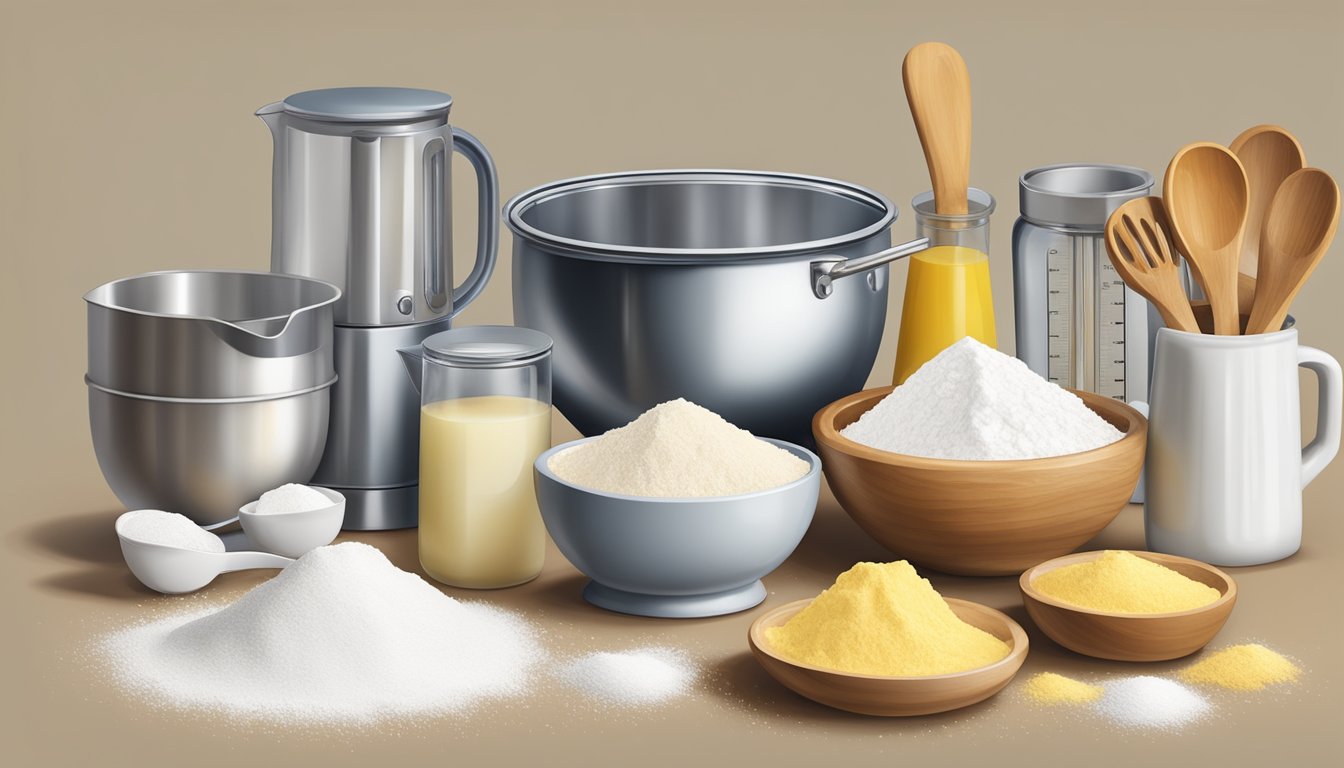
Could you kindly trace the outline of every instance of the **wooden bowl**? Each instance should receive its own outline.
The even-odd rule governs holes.
[[[1028,649],[1028,638],[1022,627],[1001,612],[980,604],[946,597],[947,603],[962,620],[1009,643],[1010,651],[1005,658],[990,665],[968,671],[934,676],[900,677],[856,674],[816,667],[792,661],[772,653],[765,637],[765,629],[782,625],[809,604],[811,600],[795,601],[768,611],[753,622],[748,634],[748,641],[753,654],[769,675],[786,687],[809,699],[834,708],[867,715],[890,716],[917,716],[953,710],[983,701],[1004,688],[1012,679],[1025,660]]]
[[[1158,614],[1122,614],[1099,611],[1065,603],[1038,592],[1031,582],[1047,572],[1060,567],[1098,559],[1102,553],[1095,550],[1061,557],[1037,565],[1020,575],[1019,585],[1028,614],[1040,629],[1057,643],[1077,653],[1104,659],[1147,662],[1175,659],[1189,655],[1203,647],[1218,633],[1228,618],[1236,601],[1237,589],[1232,578],[1215,567],[1192,559],[1156,553],[1133,551],[1134,555],[1162,565],[1218,590],[1223,595],[1211,604],[1191,610]]]
[[[1128,502],[1142,470],[1147,432],[1147,419],[1124,403],[1088,392],[1074,391],[1088,407],[1125,434],[1118,442],[1089,451],[1048,458],[1008,461],[968,461],[925,458],[885,452],[847,439],[839,433],[893,390],[887,386],[854,394],[826,406],[814,416],[813,428],[827,481],[842,507],[873,539],[919,566],[960,575],[1016,575],[1034,564],[1073,551],[1107,526]]]

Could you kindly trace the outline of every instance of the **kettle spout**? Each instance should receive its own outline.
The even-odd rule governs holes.
[[[421,392],[423,365],[424,365],[422,348],[418,345],[397,350],[410,377],[417,391]]]
[[[255,114],[263,120],[271,130],[273,137],[278,137],[281,123],[285,111],[283,102],[276,102],[262,107]]]

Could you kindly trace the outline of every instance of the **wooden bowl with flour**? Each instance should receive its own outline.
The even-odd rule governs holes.
[[[1089,408],[1123,433],[1121,440],[1093,450],[1047,458],[997,461],[972,461],[926,458],[887,452],[852,441],[839,433],[895,389],[889,386],[853,394],[828,405],[814,416],[813,429],[827,482],[843,508],[872,538],[914,564],[946,573],[977,576],[1016,575],[1033,565],[1074,551],[1108,525],[1126,504],[1137,484],[1144,459],[1148,423],[1140,413],[1122,402],[1084,391],[1071,390]]]

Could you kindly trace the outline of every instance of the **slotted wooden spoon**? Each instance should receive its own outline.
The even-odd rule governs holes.
[[[1239,266],[1241,272],[1252,277],[1257,275],[1261,234],[1271,201],[1279,187],[1287,177],[1306,166],[1305,154],[1299,141],[1281,126],[1265,124],[1249,128],[1234,139],[1229,148],[1243,164],[1248,180],[1250,193],[1247,219]]]
[[[940,41],[918,44],[908,52],[903,62],[902,73],[905,92],[930,173],[936,213],[944,215],[967,215],[971,135],[971,101],[969,77],[964,60],[954,48]]]
[[[1238,335],[1240,330],[1237,296],[1238,267],[1244,230],[1248,212],[1249,189],[1246,174],[1238,158],[1227,148],[1212,142],[1201,142],[1186,146],[1177,152],[1167,169],[1164,180],[1164,204],[1170,222],[1173,239],[1212,307],[1215,333],[1222,335]]]
[[[1170,225],[1160,197],[1149,196],[1128,201],[1113,212],[1107,221],[1105,236],[1109,258],[1122,278],[1132,289],[1152,302],[1169,328],[1192,333],[1200,332],[1187,295],[1181,282],[1179,267],[1170,238]]]
[[[1327,250],[1336,232],[1340,214],[1340,194],[1338,186],[1326,172],[1313,168],[1304,168],[1289,176],[1279,188],[1269,208],[1262,234],[1254,305],[1246,329],[1247,335],[1280,330],[1292,302]]]

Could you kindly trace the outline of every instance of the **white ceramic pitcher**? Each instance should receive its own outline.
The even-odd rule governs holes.
[[[1230,566],[1261,564],[1289,557],[1301,547],[1302,491],[1338,453],[1341,435],[1341,412],[1344,383],[1339,362],[1322,350],[1298,345],[1297,329],[1245,336],[1219,336],[1162,329],[1157,334],[1146,463],[1145,529],[1148,549]],[[1298,366],[1315,371],[1320,383],[1316,435],[1308,446],[1301,448]]]

